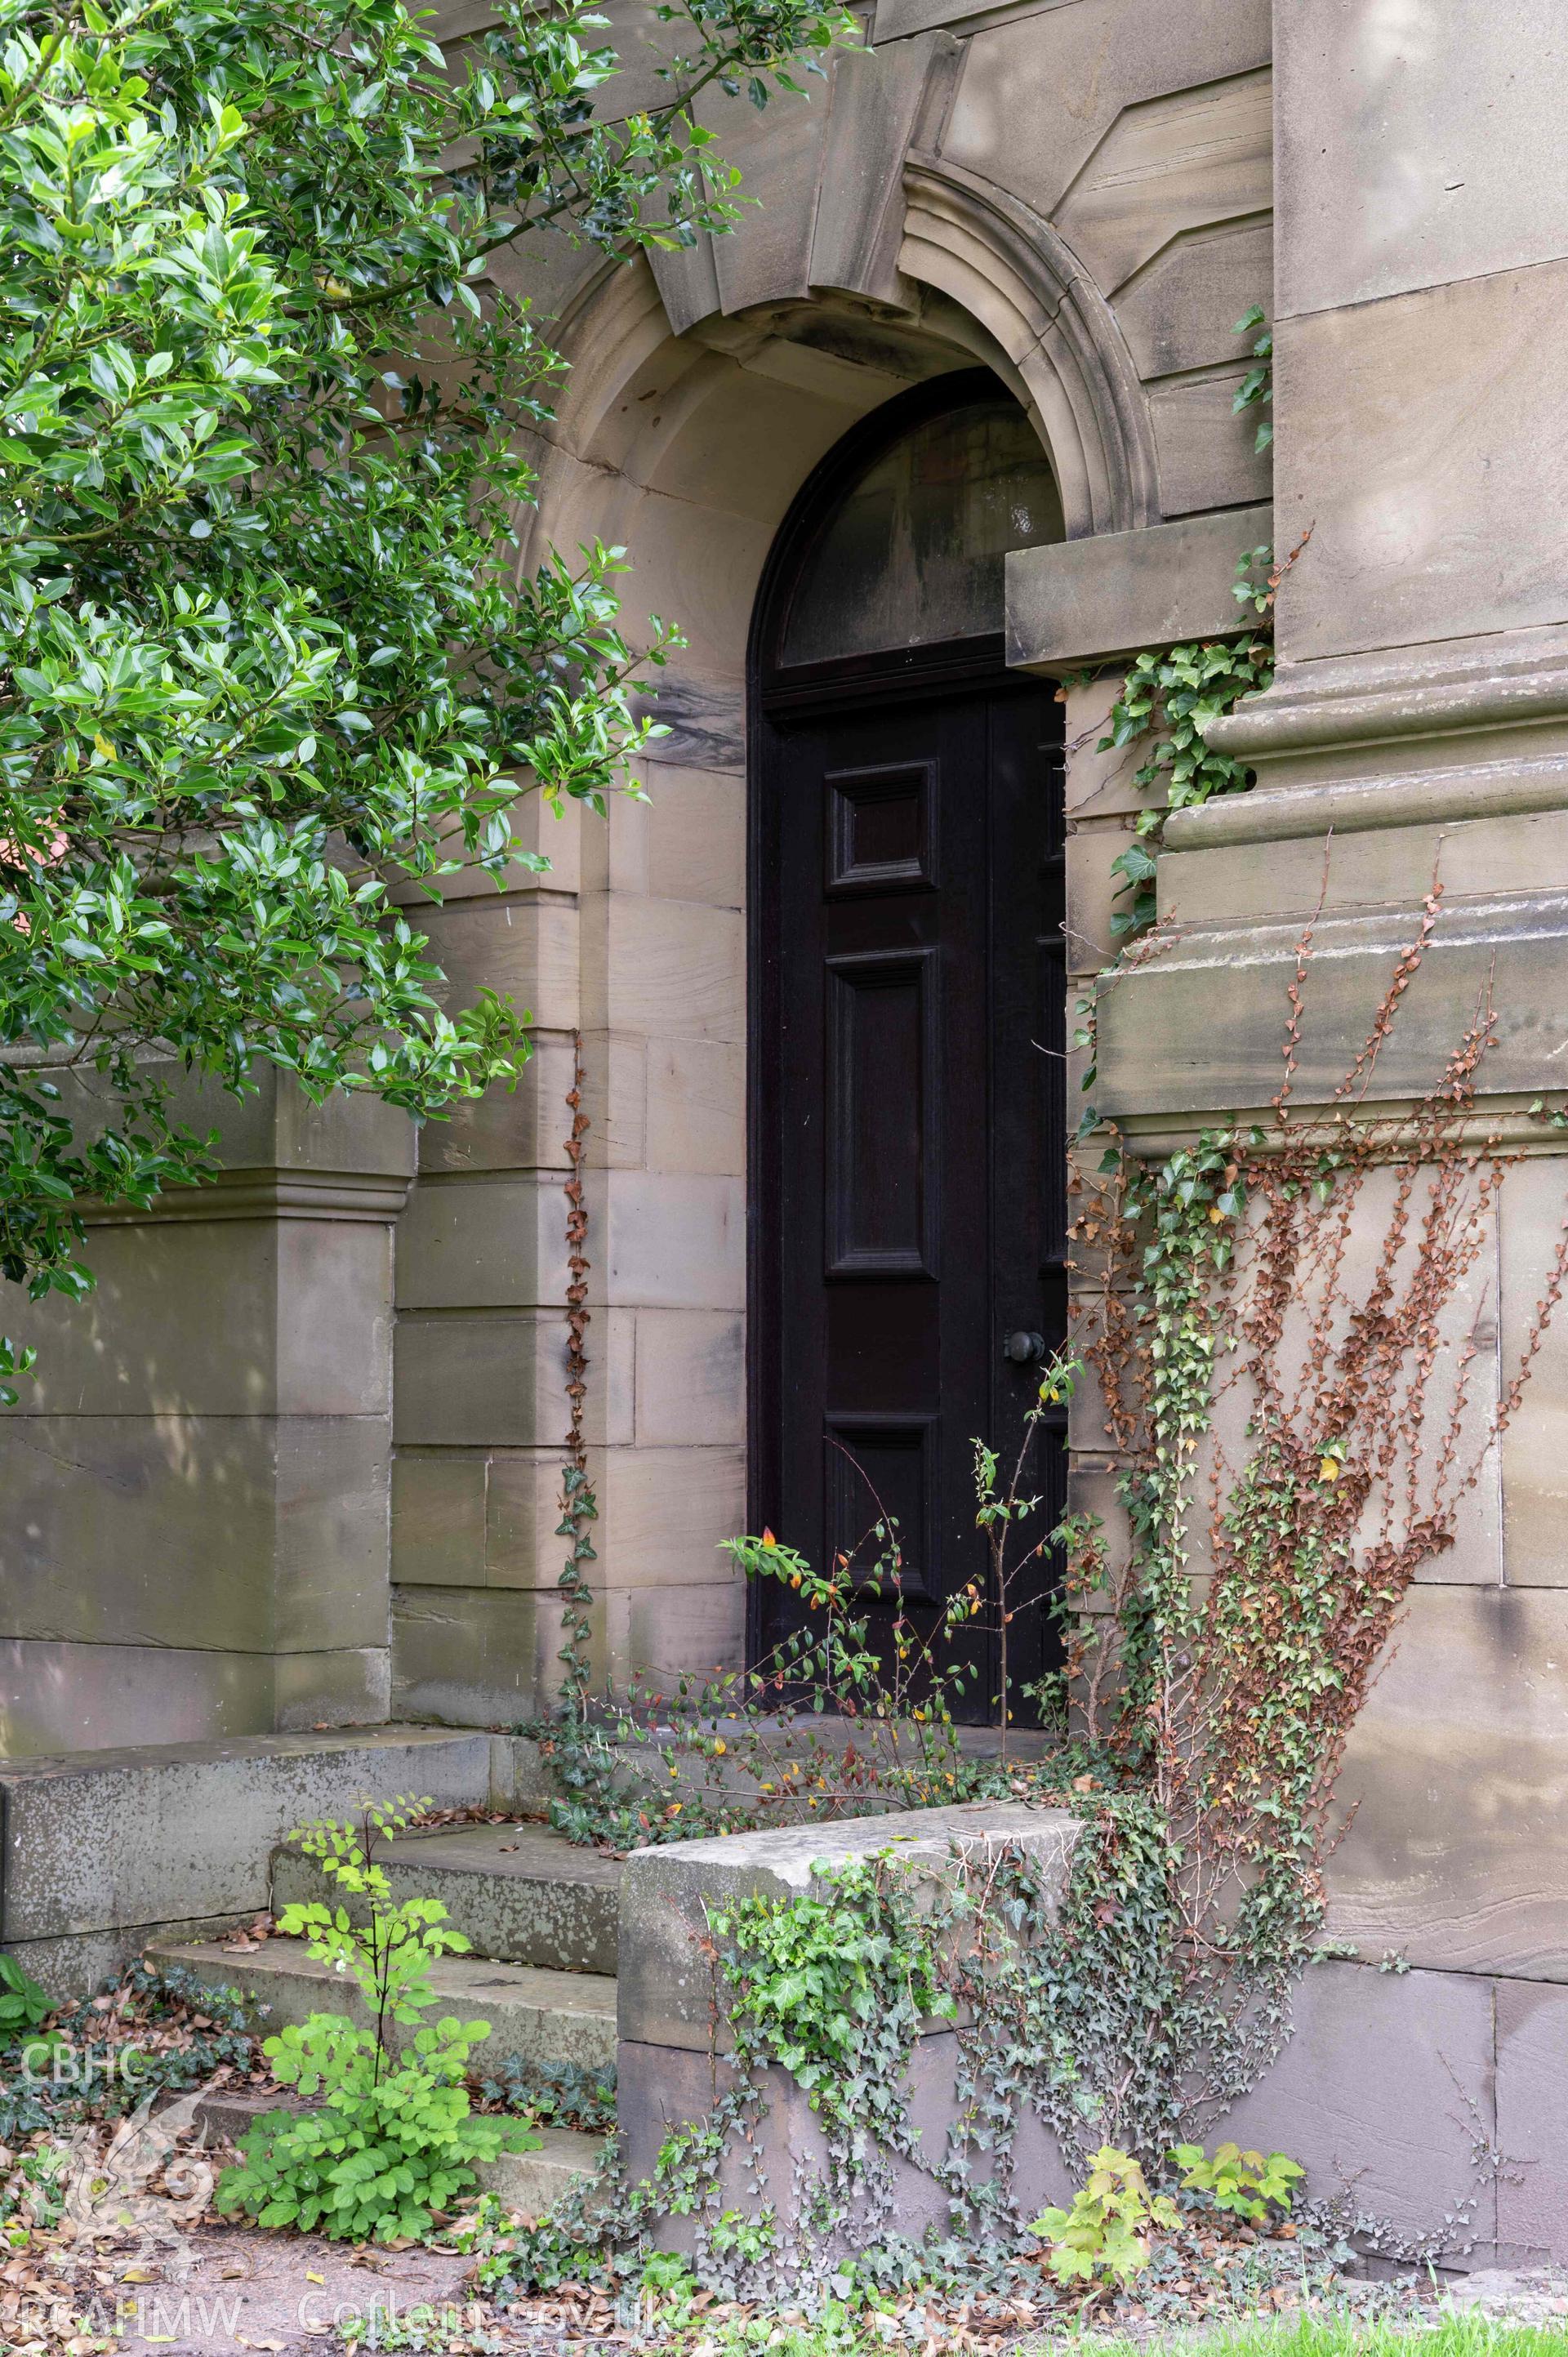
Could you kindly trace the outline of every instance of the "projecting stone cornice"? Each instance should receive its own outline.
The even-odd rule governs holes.
[[[1273,756],[1331,745],[1351,746],[1496,727],[1530,726],[1568,717],[1568,629],[1553,628],[1453,640],[1283,665],[1272,693],[1214,724],[1211,740],[1240,754]]]
[[[343,1222],[382,1222],[396,1219],[407,1200],[411,1178],[389,1174],[288,1169],[242,1169],[220,1172],[214,1181],[194,1188],[172,1188],[156,1197],[148,1207],[88,1202],[78,1207],[87,1225],[97,1226],[269,1219]]]

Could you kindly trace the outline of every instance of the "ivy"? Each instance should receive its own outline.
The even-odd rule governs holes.
[[[1236,324],[1234,331],[1239,337],[1261,330],[1251,349],[1255,365],[1247,371],[1233,399],[1232,414],[1240,414],[1251,408],[1272,405],[1273,347],[1272,328],[1262,306],[1252,305]],[[1274,436],[1272,416],[1259,418],[1253,445],[1259,454],[1270,447]]]
[[[1238,561],[1232,596],[1258,618],[1258,627],[1236,637],[1184,642],[1135,654],[1112,709],[1110,731],[1097,745],[1101,753],[1147,742],[1148,750],[1134,776],[1137,785],[1162,791],[1162,805],[1139,813],[1132,843],[1112,864],[1121,880],[1110,928],[1115,940],[1144,931],[1156,918],[1155,851],[1168,811],[1202,805],[1216,797],[1249,790],[1255,775],[1248,765],[1208,745],[1212,721],[1230,714],[1244,698],[1265,691],[1273,678],[1273,608],[1283,567],[1275,569],[1267,545],[1244,551]],[[1262,307],[1254,304],[1235,325],[1238,337],[1262,329],[1251,348],[1254,361],[1232,400],[1235,414],[1273,404],[1273,339]],[[1262,417],[1258,425],[1254,448],[1262,453],[1273,442],[1273,420]]]
[[[943,1871],[909,1867],[894,1851],[835,1865],[817,1860],[810,1891],[787,1898],[759,1893],[710,1908],[703,1948],[715,1975],[715,2011],[730,2031],[725,2065],[731,2077],[704,2115],[671,2131],[645,2180],[628,2183],[614,2155],[590,2187],[575,2190],[536,2228],[484,2233],[478,2278],[492,2296],[593,2282],[619,2294],[624,2323],[650,2287],[676,2305],[698,2293],[821,2312],[837,2299],[871,2310],[893,2292],[954,2300],[1042,2297],[1041,2261],[1066,2283],[1075,2270],[1057,2268],[1051,2220],[1035,2220],[1015,2201],[1013,2175],[1019,2129],[1031,2115],[1045,2123],[1081,2169],[1093,2171],[1116,2123],[1148,2132],[1147,2162],[1166,2174],[1187,2034],[1169,1886],[1170,1846],[1144,1795],[1107,1792],[1089,1815],[1058,1922],[1034,1858],[1014,1845],[980,1861],[956,1848]],[[779,2073],[804,2093],[822,2129],[825,2158],[820,2172],[796,2170],[788,2222],[774,2209],[757,2134]],[[954,2104],[950,2126],[928,2145],[908,2115],[918,2040],[933,2021],[953,2024]],[[900,2226],[895,2165],[924,2174],[945,2198],[948,2223],[916,2239]],[[657,2251],[655,2239],[675,2217],[688,2222],[690,2259]],[[1162,2195],[1148,2215],[1163,2228],[1176,2222],[1174,2206]]]
[[[1296,1114],[1290,1104],[1313,957],[1310,926],[1299,944],[1273,1117],[1209,1132],[1148,1165],[1112,1140],[1092,1188],[1079,1176],[1077,1234],[1091,1242],[1106,1276],[1082,1355],[1095,1380],[1127,1521],[1124,1546],[1081,1513],[1060,1531],[1076,1734],[1033,1772],[1025,1789],[1075,1813],[1081,1828],[1059,1910],[1026,1855],[954,1858],[945,1876],[904,1870],[896,1855],[816,1871],[811,1890],[789,1903],[757,1896],[713,1910],[706,1940],[736,2076],[704,2116],[674,2131],[642,2184],[607,2179],[593,2201],[511,2253],[520,2281],[564,2280],[593,2264],[627,2272],[671,2215],[692,2221],[696,2276],[715,2291],[745,2279],[748,2297],[821,2298],[854,2225],[857,2282],[1003,2284],[1037,2259],[1012,2191],[1019,2129],[1033,2115],[1082,2170],[1109,2147],[1158,2179],[1178,2148],[1189,2191],[1232,2207],[1272,2199],[1294,2179],[1217,2156],[1209,2183],[1194,2178],[1198,2133],[1263,2076],[1289,2033],[1294,1986],[1320,1946],[1335,1780],[1348,1737],[1415,1571],[1455,1540],[1458,1511],[1514,1413],[1568,1275],[1568,1226],[1495,1411],[1478,1437],[1468,1412],[1469,1354],[1445,1355],[1444,1322],[1487,1247],[1509,1157],[1477,1149],[1469,1125],[1494,1023],[1484,1007],[1421,1102],[1387,1123],[1339,1114],[1348,1094],[1362,1098],[1438,918],[1434,893],[1326,1116]],[[767,2212],[755,2130],[778,2072],[803,2091],[823,2131],[827,2161],[785,2225]],[[911,2063],[926,2024],[953,2022],[955,2113],[942,2148],[927,2150],[908,2120]],[[948,2230],[914,2244],[897,2230],[894,2162],[918,2168],[944,2196]],[[713,2239],[739,2166],[768,2245],[742,2263]],[[829,1609],[836,1581],[765,1537],[741,1553]],[[994,1457],[978,1452],[978,1500],[993,1531],[1001,1495]],[[1222,1432],[1214,1411],[1222,1386],[1242,1404]]]
[[[1056,1588],[1056,1533],[1040,1525],[1041,1497],[1026,1487],[1039,1427],[1071,1391],[1079,1369],[1065,1356],[1045,1367],[1010,1465],[982,1441],[974,1441],[975,1523],[986,1537],[990,1575],[948,1598],[933,1617],[905,1606],[898,1523],[877,1504],[862,1543],[821,1571],[768,1531],[724,1543],[748,1579],[779,1581],[806,1614],[752,1670],[680,1678],[664,1693],[639,1673],[618,1698],[601,1692],[595,1671],[591,1530],[597,1506],[584,1467],[571,1460],[564,1469],[560,1536],[570,1543],[557,1583],[563,1609],[562,1682],[553,1713],[519,1728],[540,1741],[551,1779],[550,1822],[573,1840],[618,1849],[764,1824],[830,1821],[891,1805],[914,1809],[1015,1792],[1026,1771],[1012,1753],[1001,1696],[1036,1706],[1047,1727],[1063,1723],[1067,1698],[1055,1674],[1031,1683],[1012,1678],[1006,1631],[1018,1611],[1050,1606]],[[969,1649],[952,1641],[991,1634],[998,1642],[997,1692],[989,1697],[1003,1725],[996,1758],[967,1752],[959,1733],[975,1679]],[[874,1617],[884,1601],[893,1607],[885,1631]]]
[[[1135,655],[1112,709],[1109,733],[1099,740],[1098,750],[1106,751],[1147,742],[1149,749],[1134,775],[1137,785],[1164,791],[1164,806],[1139,813],[1133,843],[1112,863],[1126,906],[1114,910],[1110,923],[1118,939],[1142,931],[1155,920],[1155,850],[1168,811],[1201,805],[1215,798],[1249,790],[1255,775],[1244,762],[1208,745],[1208,732],[1214,720],[1230,713],[1244,697],[1262,692],[1273,680],[1274,658],[1272,633],[1257,630],[1221,640],[1188,642]],[[1256,551],[1240,560],[1249,597]]]
[[[209,2083],[216,2072],[249,2076],[257,2050],[249,2007],[236,1992],[212,1988],[185,1969],[173,1966],[156,1971],[139,1963],[127,1972],[112,2003],[102,1998],[84,2000],[47,2015],[48,2027],[37,2042],[25,2039],[7,2058],[33,2065],[10,2072],[0,2093],[0,2145],[12,2147],[39,2133],[60,2134],[85,2120],[118,2117],[151,2096],[184,2093]],[[115,2067],[121,2054],[133,2058],[130,2071]]]
[[[613,2129],[616,2123],[616,2064],[593,2066],[513,2055],[492,2059],[487,2054],[473,2083],[478,2099],[486,2108],[527,2115],[537,2124],[601,2135]]]
[[[938,1959],[939,1918],[913,1907],[907,1878],[886,1856],[834,1867],[817,1860],[812,1872],[824,1895],[746,1897],[708,1911],[709,1932],[719,1944],[720,1973],[737,2068],[748,2073],[776,2062],[790,2075],[819,2115],[845,2182],[863,2173],[868,2153],[876,2146],[909,2148],[903,2073],[923,2019],[955,2016],[957,2000],[941,1984]]]

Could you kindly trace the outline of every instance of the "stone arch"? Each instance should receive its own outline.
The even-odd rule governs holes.
[[[982,326],[1008,357],[1057,474],[1070,538],[1136,528],[1159,519],[1158,478],[1146,399],[1133,359],[1111,307],[1062,238],[1027,205],[981,176],[929,154],[912,153],[903,169],[908,208],[898,266],[907,277],[948,295]]]
[[[937,152],[934,143],[956,88],[961,46],[943,33],[836,58],[822,102],[781,119],[789,136],[764,142],[745,160],[763,209],[734,236],[650,256],[611,294],[603,268],[581,284],[559,323],[575,367],[566,404],[580,418],[605,399],[666,324],[671,338],[756,359],[757,331],[810,342],[809,305],[831,320],[848,306],[865,349],[878,320],[883,341],[901,331],[906,348],[893,383],[921,374],[918,344],[955,347],[991,365],[1028,409],[1058,478],[1069,540],[1157,522],[1163,514],[1153,424],[1138,367],[1111,303],[1059,231],[1017,195]]]
[[[649,263],[586,268],[566,257],[551,333],[571,367],[536,450],[539,500],[524,562],[595,539],[628,547],[625,623],[636,642],[655,613],[678,620],[690,641],[665,675],[643,802],[618,801],[607,820],[540,821],[552,871],[451,900],[430,924],[449,973],[506,990],[533,1013],[539,1051],[516,1097],[456,1117],[429,1139],[399,1241],[398,1493],[394,1510],[395,1707],[413,1715],[495,1724],[526,1715],[555,1675],[560,1643],[556,1499],[567,1380],[563,1184],[575,1035],[581,1034],[585,1071],[589,1297],[586,1432],[600,1513],[596,1535],[606,1669],[661,1674],[738,1662],[745,1643],[742,1585],[718,1543],[744,1525],[746,1503],[744,1358],[746,1293],[746,655],[757,587],[782,518],[814,465],[857,421],[914,382],[984,361],[1026,403],[1062,475],[1072,533],[1140,517],[1148,506],[1119,391],[1087,387],[1105,339],[1080,276],[1054,242],[1031,280],[1018,209],[952,171],[909,165],[908,135],[888,145],[889,199],[865,248],[871,287],[815,285],[831,225],[819,205],[811,258],[785,274],[764,256],[677,334],[669,290]]]
[[[757,584],[778,527],[812,466],[863,416],[924,378],[986,362],[1035,414],[1026,382],[996,339],[938,291],[897,306],[834,288],[752,304],[740,312],[713,311],[679,334],[671,329],[667,296],[653,269],[643,262],[595,273],[553,330],[571,367],[539,458],[540,490],[533,545],[570,549],[591,535],[628,545],[636,561],[628,579],[628,618],[634,637],[656,615],[677,618],[692,641],[660,692],[660,716],[673,726],[659,759],[741,762],[746,648]]]

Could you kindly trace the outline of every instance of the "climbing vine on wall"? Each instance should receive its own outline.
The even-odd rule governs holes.
[[[1240,414],[1252,408],[1272,407],[1273,349],[1272,328],[1262,306],[1252,305],[1236,324],[1235,332],[1239,337],[1259,331],[1251,350],[1254,364],[1246,373],[1233,399],[1232,413]],[[1260,416],[1256,427],[1254,448],[1259,454],[1270,447],[1273,438],[1273,416]]]
[[[589,1567],[597,1559],[592,1534],[597,1520],[597,1500],[588,1474],[585,1416],[587,1385],[588,1214],[584,1187],[585,1137],[591,1123],[584,1108],[585,1071],[581,1033],[574,1035],[573,1081],[565,1101],[571,1123],[564,1146],[568,1174],[564,1184],[567,1258],[565,1381],[567,1415],[560,1521],[556,1534],[567,1546],[556,1586],[562,1612],[561,1681],[553,1707],[545,1717],[525,1723],[523,1730],[542,1741],[552,1775],[551,1823],[574,1838],[626,1836],[620,1823],[618,1763],[596,1702],[594,1598]]]
[[[1232,595],[1254,618],[1253,626],[1239,635],[1183,642],[1134,654],[1111,711],[1109,731],[1097,744],[1101,753],[1140,743],[1147,748],[1133,781],[1163,796],[1159,803],[1139,813],[1133,842],[1112,864],[1121,880],[1111,920],[1112,936],[1119,941],[1144,931],[1155,920],[1155,853],[1167,813],[1251,788],[1254,775],[1248,765],[1208,744],[1211,722],[1232,712],[1244,698],[1267,689],[1274,674],[1273,609],[1279,584],[1311,533],[1276,567],[1270,546],[1255,546],[1239,555]],[[1273,339],[1262,306],[1253,305],[1235,325],[1238,337],[1261,329],[1251,350],[1253,361],[1233,399],[1234,412],[1268,408],[1273,399]],[[1254,447],[1262,453],[1273,440],[1272,417],[1258,423]]]
[[[1218,2107],[1253,2083],[1283,2034],[1291,1987],[1318,1934],[1338,1771],[1375,1666],[1421,1567],[1458,1543],[1464,1513],[1521,1397],[1568,1269],[1568,1220],[1513,1363],[1487,1394],[1489,1305],[1479,1284],[1514,1156],[1487,1133],[1477,1100],[1477,1080],[1496,1036],[1485,1004],[1422,1099],[1391,1114],[1369,1110],[1379,1065],[1439,923],[1442,897],[1434,888],[1355,1054],[1322,1108],[1300,1113],[1294,1103],[1310,997],[1313,928],[1304,931],[1287,993],[1280,1083],[1265,1121],[1211,1132],[1150,1168],[1112,1137],[1098,1175],[1079,1180],[1079,1238],[1104,1272],[1079,1344],[1097,1380],[1126,1538],[1117,1546],[1091,1516],[1077,1519],[1069,1571],[1080,1613],[1071,1667],[1089,1738],[1139,1780],[1167,1844],[1169,2011],[1179,2022],[1185,2102]],[[1146,2146],[1153,2117],[1122,2122],[1129,2142]]]
[[[1201,804],[1219,795],[1245,791],[1253,780],[1249,766],[1208,744],[1208,730],[1213,720],[1232,711],[1244,696],[1262,692],[1273,681],[1274,663],[1273,632],[1261,630],[1222,640],[1184,643],[1135,655],[1111,712],[1109,732],[1098,744],[1101,752],[1145,742],[1149,748],[1134,775],[1138,785],[1164,792],[1161,805],[1139,813],[1132,843],[1112,864],[1122,881],[1110,926],[1117,939],[1142,931],[1155,920],[1155,847],[1168,811]]]
[[[1144,1162],[1112,1130],[1099,1170],[1075,1179],[1075,1256],[1101,1277],[1081,1306],[1076,1340],[1109,1468],[1103,1512],[1079,1512],[1062,1526],[1071,1729],[1026,1775],[1034,1797],[1070,1809],[1081,1829],[1059,1910],[1026,1854],[956,1858],[937,1891],[886,1857],[822,1871],[808,1900],[744,1900],[713,1912],[706,1943],[736,2070],[708,2113],[673,2130],[650,2177],[628,2186],[613,2173],[546,2227],[509,2245],[503,2264],[518,2281],[564,2281],[595,2266],[631,2268],[671,2214],[693,2222],[698,2275],[716,2287],[819,2287],[842,2260],[849,2222],[866,2281],[994,2278],[1029,2236],[1012,2195],[1013,2153],[1025,2118],[1037,2117],[1079,2167],[1106,2144],[1140,2158],[1152,2178],[1260,2079],[1287,2033],[1294,1986],[1320,1943],[1337,1779],[1374,1669],[1421,1568],[1461,1541],[1465,1512],[1520,1400],[1568,1275],[1568,1219],[1510,1364],[1490,1376],[1484,1271],[1516,1152],[1487,1131],[1477,1087],[1496,1031],[1486,1003],[1419,1099],[1385,1111],[1375,1095],[1381,1066],[1443,918],[1435,887],[1339,1080],[1297,1104],[1312,1002],[1313,926],[1305,928],[1285,991],[1279,1084],[1266,1114]],[[777,2217],[754,2158],[771,2072],[806,2090],[825,2136],[826,2164],[789,2222]],[[920,2020],[947,2012],[957,2022],[956,2115],[940,2149],[911,2138],[907,2081]],[[915,2245],[897,2231],[895,2164],[918,2166],[942,2192],[949,2229]],[[785,1551],[784,1577],[816,1577]]]
[[[1320,1943],[1337,1778],[1373,1674],[1422,1567],[1462,1541],[1465,1516],[1521,1396],[1568,1275],[1568,1219],[1510,1365],[1489,1377],[1485,1269],[1516,1154],[1487,1125],[1478,1084],[1496,1031],[1487,1002],[1419,1095],[1402,1069],[1392,1111],[1377,1095],[1380,1069],[1443,918],[1435,885],[1343,1072],[1297,1103],[1312,993],[1314,924],[1303,930],[1283,1004],[1278,1088],[1260,1118],[1217,1126],[1152,1159],[1089,1111],[1105,1146],[1099,1170],[1075,1174],[1075,1257],[1098,1281],[1079,1300],[1073,1351],[1091,1386],[1108,1495],[1060,1526],[1069,1712],[1056,1750],[1020,1774],[1033,1796],[1069,1807],[1082,1826],[1064,1900],[1054,1914],[1026,1856],[957,1862],[936,1901],[884,1858],[822,1874],[809,1901],[746,1900],[714,1914],[707,1945],[737,2068],[710,2112],[674,2132],[645,2182],[607,2182],[508,2261],[531,2281],[579,2273],[593,2255],[639,2249],[671,2213],[696,2220],[698,2265],[719,2285],[748,2267],[781,2284],[822,2261],[852,2211],[888,2276],[976,2263],[1026,2230],[1011,2203],[1011,2157],[1021,2119],[1033,2111],[1079,2164],[1104,2144],[1139,2157],[1151,2172],[1260,2079],[1288,2031],[1294,1986]],[[1139,656],[1113,711],[1107,747],[1148,740],[1143,782],[1163,781],[1178,808],[1245,786],[1249,774],[1206,744],[1212,719],[1269,680],[1267,618],[1283,566],[1251,551],[1238,587],[1266,625],[1236,640]],[[771,2071],[808,2090],[827,2139],[826,2172],[786,2238],[757,2179],[744,2214],[730,2204]],[[958,2117],[940,2153],[910,2145],[906,2082],[920,2018],[947,2009],[959,2020]],[[832,1566],[819,1571],[765,1534],[735,1544],[751,1577],[783,1577],[843,1626],[811,1660],[855,1696],[854,1620]],[[941,2249],[900,2247],[888,2208],[891,2160],[917,2161],[946,2193],[953,2233]],[[751,1792],[752,1814],[855,1799],[810,1779]],[[1146,931],[1100,981],[1084,1012],[1090,1049],[1100,1005],[1163,945]],[[872,1751],[862,1797],[946,1798],[901,1784],[897,1739],[885,1765]],[[708,1768],[735,1738],[715,1731],[700,1755]],[[897,1589],[897,1531],[879,1533]]]

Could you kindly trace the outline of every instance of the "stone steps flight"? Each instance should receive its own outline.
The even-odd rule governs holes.
[[[526,2061],[572,2063],[592,2071],[613,2063],[616,2056],[616,1982],[612,1975],[568,1973],[474,1957],[447,1956],[437,1961],[429,1976],[439,2003],[425,2018],[488,2019],[490,2035],[474,2049],[476,2063],[489,2068],[512,2054]],[[310,1956],[303,1941],[274,1937],[248,1954],[217,1943],[153,1944],[146,1953],[154,1964],[190,1972],[208,1987],[234,1989],[263,2010],[258,2025],[264,2034],[304,2022],[314,2013],[338,2012],[368,2029],[371,2018],[352,1981]],[[390,2041],[398,2045],[405,2033],[393,2024]]]
[[[570,1844],[562,1835],[534,1824],[469,1825],[407,1835],[376,1844],[371,1856],[385,1869],[395,1900],[416,1896],[440,1899],[454,1927],[468,1940],[474,1955],[559,1972],[613,1975],[617,1968],[620,1861]],[[290,1901],[345,1902],[320,1867],[286,1843],[273,1853],[273,1909],[277,1913]]]
[[[507,2058],[600,2070],[616,2062],[619,1861],[577,1847],[537,1824],[466,1825],[409,1835],[377,1844],[373,1855],[386,1871],[393,1898],[436,1897],[473,1953],[440,1958],[429,1975],[438,2003],[426,2018],[486,2019],[491,2031],[473,2051],[477,2068],[495,2070]],[[257,2007],[263,2035],[329,2010],[369,2028],[370,2015],[353,1981],[309,1955],[305,1941],[274,1935],[249,1953],[215,1942],[156,1942],[146,1951],[153,1963],[193,1975],[209,1987],[233,1989]],[[482,2182],[523,2215],[539,2215],[569,2184],[596,2168],[606,2140],[582,2131],[546,2127],[539,2152],[504,2157],[481,2173]],[[363,1902],[344,1901],[331,1880],[294,1846],[284,1843],[272,1855],[272,1908],[320,1900],[363,1917]],[[260,2107],[247,2096],[209,2098],[209,2125],[231,2136],[241,2133]],[[390,2042],[400,2045],[412,2032],[393,2025]]]

